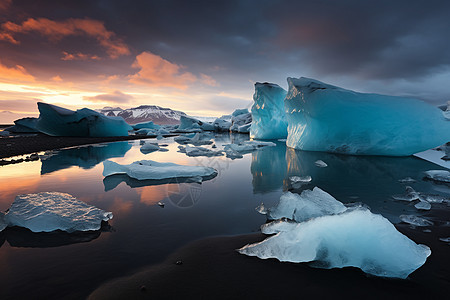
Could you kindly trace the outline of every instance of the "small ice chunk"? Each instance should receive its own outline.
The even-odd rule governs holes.
[[[232,144],[234,143],[224,145],[224,150],[227,151],[231,150],[237,152],[245,153],[254,151],[260,148],[268,146],[276,146],[276,144],[272,142],[254,141],[247,141],[237,144]]]
[[[448,238],[439,238],[439,240],[443,242],[450,243],[450,237],[446,237]]]
[[[221,151],[216,151],[202,147],[198,147],[186,146],[180,152],[186,153],[187,156],[193,157],[204,156],[208,157],[219,156],[223,156],[223,152]]]
[[[400,215],[399,217],[401,221],[402,221],[405,223],[420,227],[425,226],[433,226],[434,224],[433,222],[423,218],[413,215]]]
[[[438,203],[449,202],[450,200],[449,198],[439,195],[433,195],[421,194],[419,197],[419,198],[421,201],[425,201],[429,203]]]
[[[278,232],[277,234],[268,238],[261,242],[245,246],[238,250],[242,254],[258,257],[262,259],[275,258],[280,261],[299,262],[317,262],[324,268],[357,267],[369,274],[377,276],[393,278],[406,278],[411,273],[424,264],[431,251],[429,247],[417,244],[401,233],[383,216],[371,213],[368,209],[359,208],[335,215],[327,215],[312,219],[306,222],[296,224],[284,221],[288,224],[276,223],[267,225],[264,231],[269,232]]]
[[[293,183],[307,183],[311,182],[312,178],[311,176],[307,175],[305,176],[293,176],[289,177],[290,181]]]
[[[163,202],[159,201],[157,204],[161,207],[164,208],[165,204]]]
[[[267,217],[270,219],[279,219],[284,217],[299,222],[325,215],[330,215],[343,212],[348,209],[344,205],[329,194],[317,187],[312,190],[304,190],[300,195],[289,192],[287,192],[281,196],[279,203],[275,206],[268,209]]]
[[[238,152],[233,150],[234,149],[227,149],[229,150],[225,150],[226,156],[228,158],[233,159],[231,160],[243,158],[243,155]]]
[[[5,216],[9,226],[18,226],[27,228],[34,232],[48,232],[60,230],[69,232],[99,230],[101,227],[101,222],[110,220],[113,216],[111,212],[107,212],[78,200],[69,194],[57,192],[43,192],[35,194],[18,195]]]
[[[410,202],[412,201],[419,200],[420,196],[421,195],[412,188],[413,187],[407,186],[404,188],[406,189],[406,193],[401,195],[393,195],[392,198],[399,201],[406,201]]]
[[[261,214],[267,214],[267,210],[262,202],[257,208],[256,206],[256,211],[260,213]]]
[[[175,178],[186,178],[198,176],[204,177],[215,176],[217,175],[217,171],[213,168],[200,166],[188,166],[171,163],[164,163],[148,160],[143,160],[134,162],[128,165],[122,165],[108,160],[103,162],[104,167],[103,174],[105,177],[116,174],[126,174],[130,177],[139,180],[151,180]]]
[[[430,210],[431,208],[431,204],[429,202],[421,201],[416,204],[415,205],[416,208],[420,210]]]
[[[316,162],[315,160],[315,164],[317,167],[321,167],[323,168],[328,166],[325,162],[321,160],[317,160]]]
[[[162,149],[156,144],[152,143],[145,142],[142,146],[141,145],[140,151],[145,154],[160,150]]]
[[[445,170],[430,170],[425,172],[426,176],[426,178],[439,182],[450,183],[450,172]]]
[[[402,183],[412,183],[416,182],[416,180],[410,177],[405,177],[407,178],[400,179],[399,182]]]

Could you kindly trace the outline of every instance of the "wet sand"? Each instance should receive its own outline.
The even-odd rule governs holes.
[[[386,279],[369,276],[356,268],[332,269],[328,270],[313,268],[305,264],[280,262],[274,259],[264,260],[239,254],[235,250],[247,244],[263,240],[266,236],[257,234],[228,237],[214,237],[193,242],[173,253],[161,264],[148,267],[144,270],[128,277],[121,278],[104,284],[90,295],[88,299],[137,299],[141,298],[162,299],[291,299],[295,298],[304,299],[429,299],[447,298],[450,291],[450,260],[448,256],[449,246],[437,239],[449,235],[449,228],[444,226],[433,228],[431,233],[426,233],[420,228],[413,229],[404,224],[396,227],[403,233],[418,243],[422,243],[431,247],[432,254],[423,266],[410,275],[407,280]],[[182,260],[182,264],[175,263]]]
[[[42,134],[38,134],[33,136],[21,136],[0,138],[0,159],[14,156],[34,153],[42,151],[59,149],[76,146],[101,143],[119,141],[134,140],[139,139],[154,138],[157,136],[140,136],[110,137],[55,137]],[[171,134],[163,136],[174,136],[177,134]]]

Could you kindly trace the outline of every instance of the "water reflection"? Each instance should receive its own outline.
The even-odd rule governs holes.
[[[105,144],[92,145],[81,147],[60,150],[51,155],[42,157],[41,159],[42,163],[41,170],[41,175],[68,168],[72,166],[78,166],[84,169],[90,169],[107,159],[115,157],[122,157],[131,149],[132,145],[127,142],[117,142]]]
[[[357,202],[362,202],[370,207],[373,212],[380,213],[394,222],[399,222],[398,216],[405,213],[418,214],[418,210],[409,203],[394,201],[391,196],[404,193],[406,185],[399,182],[399,180],[410,176],[417,181],[409,184],[418,192],[435,194],[445,192],[435,184],[423,180],[424,172],[431,169],[443,169],[434,164],[414,157],[349,156],[320,152],[312,152],[296,150],[279,145],[275,147],[268,147],[252,154],[251,172],[253,176],[253,187],[254,193],[261,193],[273,191],[278,189],[289,190],[297,192],[317,186],[326,191],[344,203]],[[289,180],[289,176],[307,176],[311,176],[312,180],[309,184],[294,187]],[[315,165],[316,160],[322,160],[329,165],[325,168],[320,168]]]
[[[98,238],[102,232],[111,231],[111,227],[105,222],[100,230],[95,231],[77,232],[70,233],[59,231],[35,233],[25,228],[15,227],[6,228],[1,234],[0,239],[0,247],[6,241],[13,247],[38,248],[43,248],[58,247],[73,244],[89,242]]]
[[[253,176],[252,184],[254,193],[262,193],[271,192],[281,188],[287,172],[286,153],[286,147],[285,143],[277,142],[277,147],[265,147],[252,153],[251,172]]]

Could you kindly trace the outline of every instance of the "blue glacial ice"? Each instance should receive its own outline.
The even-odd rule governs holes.
[[[435,182],[450,183],[450,172],[445,170],[428,170],[430,171],[426,171],[425,174],[427,179],[435,181]]]
[[[439,109],[416,99],[373,94],[360,93],[344,89],[307,78],[302,77],[298,79],[288,78],[289,90],[285,99],[285,106],[288,123],[288,131],[287,146],[301,150],[320,151],[362,155],[375,155],[406,156],[438,146],[450,141],[450,124]]]
[[[125,122],[123,118],[119,117],[108,117],[90,109],[85,108],[74,111],[53,105],[44,103],[38,102],[38,107],[40,115],[37,121],[36,127],[39,131],[52,136],[72,136],[95,137],[120,136],[128,136],[128,131],[132,130],[132,127]]]
[[[5,216],[8,226],[18,226],[27,228],[33,232],[49,232],[59,230],[70,232],[100,230],[102,221],[109,221],[113,216],[111,212],[107,212],[93,206],[87,204],[66,193],[54,192],[43,192],[35,194],[18,195],[15,199]]]
[[[175,131],[180,132],[194,132],[203,130],[208,131],[214,131],[215,129],[214,125],[211,123],[202,121],[193,117],[180,115],[180,124],[177,130]]]
[[[153,123],[152,121],[148,121],[150,122],[145,122],[139,123],[132,125],[131,125],[134,130],[145,129],[153,129],[157,130],[161,128],[161,126]]]
[[[237,109],[232,113],[231,122],[232,124],[229,130],[233,132],[235,132],[248,133],[251,125],[250,125],[252,121],[252,114],[247,110],[249,109]]]
[[[255,85],[255,91],[253,97],[254,103],[251,109],[253,119],[250,131],[250,137],[256,139],[282,139],[287,137],[287,121],[284,106],[284,102],[287,92],[278,85],[270,83],[261,83],[257,82]]]
[[[134,162],[128,165],[122,165],[108,160],[103,162],[104,167],[103,174],[105,177],[117,174],[125,174],[132,178],[139,180],[159,180],[173,178],[181,178],[204,177],[214,176],[218,173],[214,168],[199,166],[189,166],[172,163],[164,163],[148,160],[143,160]]]
[[[275,258],[281,261],[298,262],[314,262],[317,267],[327,268],[358,267],[364,272],[377,276],[395,278],[406,278],[411,273],[424,264],[431,251],[427,246],[417,244],[404,235],[397,231],[393,224],[380,215],[371,213],[367,208],[360,207],[355,209],[350,209],[342,213],[334,215],[328,215],[311,219],[305,222],[295,224],[286,220],[278,220],[273,226],[265,225],[264,231],[268,233],[277,233],[261,242],[245,246],[238,250],[242,254],[258,257],[262,259]]]
[[[15,125],[12,126],[5,129],[6,130],[10,132],[17,133],[34,133],[39,132],[36,127],[38,118],[30,117],[26,117],[28,118],[22,118],[14,121]]]
[[[317,187],[312,190],[304,190],[300,195],[295,193],[287,192],[281,196],[279,203],[273,207],[268,209],[264,212],[267,216],[268,219],[274,220],[284,218],[292,219],[297,222],[303,222],[309,219],[321,216],[342,213],[348,209],[339,201],[326,192]]]

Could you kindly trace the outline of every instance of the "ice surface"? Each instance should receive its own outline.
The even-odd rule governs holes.
[[[254,103],[251,109],[253,119],[250,131],[250,137],[256,139],[278,139],[287,137],[287,120],[284,107],[284,102],[287,92],[278,85],[270,83],[261,83],[257,82],[255,85],[255,92],[253,96]]]
[[[4,230],[7,226],[8,224],[6,220],[5,219],[5,214],[2,212],[0,212],[0,232]]]
[[[188,156],[192,157],[205,156],[209,157],[216,156],[223,156],[223,151],[215,151],[207,148],[201,147],[196,147],[188,146],[182,147],[184,146],[179,146],[180,152],[184,153]]]
[[[302,77],[301,79],[288,78],[289,89],[285,101],[285,105],[288,123],[288,131],[287,146],[303,150],[332,152],[361,155],[375,155],[406,156],[438,146],[450,141],[450,124],[439,109],[419,100],[415,99],[373,94],[358,93],[323,83],[319,81]]]
[[[99,230],[101,227],[101,222],[110,220],[113,216],[111,212],[106,212],[93,206],[87,204],[66,193],[54,192],[43,192],[35,194],[27,194],[17,196],[5,216],[8,226],[18,226],[27,228],[34,232],[48,232],[60,230],[69,232]]]
[[[325,215],[329,215],[341,213],[347,209],[344,205],[329,194],[317,187],[312,190],[304,190],[300,195],[289,192],[287,192],[281,196],[279,203],[275,206],[268,209],[266,214],[269,219],[289,218],[297,222],[302,222],[307,220],[313,218]]]
[[[396,278],[405,278],[415,270],[424,264],[431,251],[427,246],[417,244],[402,234],[386,219],[380,215],[373,214],[368,209],[359,208],[336,215],[328,215],[320,217],[295,225],[291,223],[285,224],[280,223],[268,228],[266,232],[278,232],[277,234],[258,243],[245,246],[238,250],[242,254],[258,257],[262,259],[275,258],[281,261],[300,262],[314,262],[324,268],[339,268],[351,266],[359,268],[365,272],[376,276]]]
[[[172,178],[181,178],[201,176],[202,177],[212,176],[218,173],[216,170],[210,167],[180,165],[173,163],[164,163],[148,160],[143,160],[134,162],[128,165],[122,165],[108,160],[103,162],[104,167],[103,174],[105,177],[116,174],[125,174],[132,178],[139,180],[148,180],[152,179],[157,180]]]
[[[429,202],[423,201],[419,201],[416,205],[415,203],[415,207],[420,210],[430,210],[431,208],[431,204]]]
[[[450,183],[450,172],[445,170],[430,170],[425,172],[426,176],[426,178],[430,179],[434,181],[446,183]]]
[[[180,120],[180,126],[178,127],[178,131],[188,131],[194,129],[200,129],[210,131],[214,131],[215,129],[213,124],[206,122],[201,121],[195,118],[181,115]]]
[[[435,224],[433,222],[423,218],[413,215],[400,215],[399,217],[401,221],[405,222],[405,223],[421,227],[424,226],[431,226]]]
[[[321,160],[317,160],[316,162],[315,160],[315,164],[318,168],[319,167],[323,168],[328,166],[325,162]]]
[[[237,132],[239,132],[239,129],[243,130],[247,127],[244,126],[251,124],[252,120],[252,115],[253,114],[249,113],[248,109],[236,109],[232,114],[230,131]]]
[[[40,112],[36,127],[39,131],[54,136],[74,136],[95,137],[118,136],[128,136],[128,131],[133,128],[125,122],[123,118],[119,117],[107,117],[95,111],[85,108],[75,111],[44,103],[38,102],[38,108]]]
[[[154,122],[150,121],[148,122],[144,122],[133,125],[132,126],[134,130],[137,130],[145,128],[146,129],[155,129],[157,130],[161,128],[161,126],[153,123]]]

